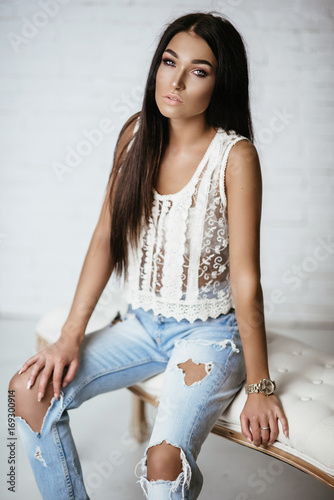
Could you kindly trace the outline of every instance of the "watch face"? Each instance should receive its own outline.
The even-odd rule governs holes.
[[[268,379],[264,379],[260,381],[260,386],[259,391],[266,395],[267,395],[271,394],[274,390],[274,385],[272,381]]]

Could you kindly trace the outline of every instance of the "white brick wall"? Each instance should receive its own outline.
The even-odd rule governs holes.
[[[72,300],[84,257],[99,214],[110,169],[116,137],[125,119],[140,108],[140,102],[150,61],[163,25],[178,15],[195,10],[218,10],[227,14],[244,35],[250,57],[252,107],[263,175],[263,205],[261,247],[262,279],[266,309],[266,325],[333,327],[334,271],[333,190],[334,186],[333,145],[334,61],[333,4],[332,0],[211,0],[130,1],[32,0],[0,0],[1,58],[0,90],[2,97],[0,119],[1,172],[0,271],[0,311],[2,316],[20,316],[39,315],[50,308]],[[103,140],[84,156],[77,158],[77,165],[59,181],[53,169],[55,162],[64,163],[69,152],[78,149],[86,136],[101,125],[107,130],[99,135]],[[39,25],[32,33],[33,23]]]

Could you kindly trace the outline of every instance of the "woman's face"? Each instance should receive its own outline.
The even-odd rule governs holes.
[[[169,118],[178,119],[185,119],[204,114],[209,104],[214,89],[215,83],[217,65],[217,61],[207,42],[193,32],[180,32],[173,37],[168,44],[162,56],[161,62],[157,72],[156,79],[155,97],[157,105],[162,115]]]

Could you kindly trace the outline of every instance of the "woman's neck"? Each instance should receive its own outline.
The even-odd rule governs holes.
[[[206,124],[203,120],[175,119],[169,119],[169,146],[173,149],[181,150],[211,139],[214,137],[216,131],[213,127]]]

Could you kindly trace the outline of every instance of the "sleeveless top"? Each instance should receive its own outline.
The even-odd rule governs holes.
[[[231,131],[227,132],[219,128],[207,149],[190,181],[176,194],[162,195],[155,190],[151,218],[148,225],[143,226],[139,244],[136,250],[129,249],[128,277],[124,282],[124,297],[134,309],[140,307],[147,311],[152,310],[155,315],[161,314],[166,317],[173,317],[178,321],[185,319],[192,323],[197,319],[205,321],[210,317],[215,318],[235,307],[231,291],[229,271],[229,239],[227,213],[227,205],[224,182],[226,165],[231,148],[240,140],[248,139]],[[138,126],[137,120],[134,133]]]

